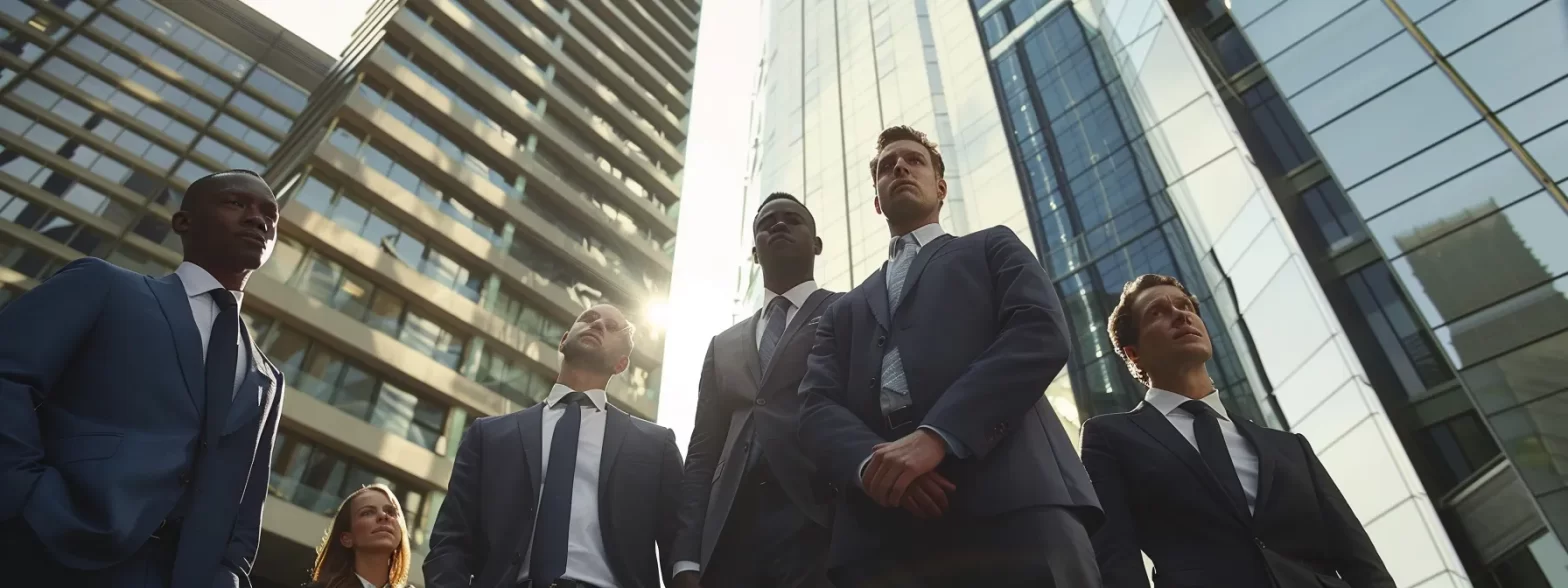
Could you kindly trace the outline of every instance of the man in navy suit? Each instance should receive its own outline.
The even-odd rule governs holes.
[[[1175,278],[1148,273],[1126,284],[1108,322],[1111,342],[1133,375],[1149,387],[1144,401],[1132,412],[1096,416],[1083,426],[1083,459],[1104,507],[1106,522],[1093,539],[1106,588],[1148,588],[1142,553],[1155,564],[1154,585],[1160,588],[1227,586],[1295,588],[1393,588],[1395,584],[1362,525],[1304,437],[1262,427],[1229,414],[1205,367],[1213,348],[1196,300]]]
[[[137,274],[95,258],[80,258],[0,312],[0,517],[0,572],[26,586],[199,588],[247,586],[257,547],[283,388],[282,375],[253,343],[238,312],[247,278],[269,258],[277,237],[278,204],[268,185],[252,172],[233,169],[198,179],[189,186],[171,227],[181,238],[186,259],[173,274],[158,279]]]
[[[558,344],[562,359],[556,384],[543,402],[520,411],[476,420],[462,437],[443,503],[431,533],[430,549],[422,567],[429,588],[656,588],[672,581],[673,542],[679,526],[676,507],[683,466],[673,430],[633,417],[608,402],[605,386],[628,367],[635,328],[616,307],[601,303],[582,312]]]
[[[893,238],[887,264],[824,312],[802,385],[801,442],[820,469],[845,490],[838,501],[830,553],[830,578],[839,588],[867,586],[1012,586],[1078,588],[1100,584],[1088,536],[1100,519],[1099,502],[1065,432],[1042,393],[1068,359],[1067,333],[1059,302],[1039,262],[1009,228],[996,227],[956,239],[936,224],[947,190],[940,153],[924,134],[907,127],[893,127],[880,134],[871,168],[876,190],[875,207],[885,216]]]

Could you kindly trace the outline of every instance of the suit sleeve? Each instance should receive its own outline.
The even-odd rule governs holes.
[[[664,429],[664,436],[658,495],[658,507],[656,541],[660,558],[663,581],[666,586],[673,585],[673,568],[678,560],[675,553],[677,536],[682,527],[679,515],[683,477],[682,460],[673,430]]]
[[[1395,588],[1395,583],[1372,542],[1350,506],[1304,436],[1296,434],[1304,452],[1329,534],[1326,538],[1334,565],[1342,578],[1354,588]]]
[[[801,405],[798,427],[799,439],[806,455],[820,468],[827,480],[842,487],[860,488],[860,464],[871,455],[876,444],[887,441],[868,427],[848,406],[847,383],[847,354],[840,350],[837,329],[844,314],[838,308],[849,296],[844,296],[827,309],[819,323],[814,344],[808,357],[805,374],[800,385]]]
[[[474,573],[482,569],[482,547],[477,539],[480,528],[480,513],[477,493],[482,459],[484,418],[472,424],[461,440],[448,485],[448,493],[439,511],[431,532],[430,548],[422,567],[428,588],[468,588]]]
[[[283,407],[285,384],[282,373],[274,369],[278,393],[256,448],[244,495],[224,560],[224,567],[236,574],[239,586],[249,586],[249,576],[253,569],[260,538],[264,504],[270,477],[275,439]]]
[[[930,409],[922,423],[957,438],[974,457],[983,458],[998,444],[1006,430],[1006,422],[1022,415],[1041,400],[1044,390],[1065,365],[1068,357],[1067,333],[1060,303],[1041,265],[1011,230],[1000,228],[988,232],[984,245],[991,281],[998,333],[994,341],[940,397]]]
[[[1091,538],[1103,584],[1107,588],[1148,588],[1149,582],[1144,566],[1120,465],[1107,424],[1102,419],[1092,419],[1084,424],[1082,440],[1082,458],[1100,502],[1105,518],[1103,524]]]
[[[64,479],[53,469],[43,464],[44,450],[36,408],[50,396],[59,378],[93,330],[110,288],[110,272],[115,271],[106,262],[93,258],[82,258],[67,265],[52,277],[6,306],[0,314],[0,387],[0,521],[10,520],[21,515],[30,498],[35,492],[58,497],[70,496]]]
[[[728,433],[729,421],[717,397],[713,345],[711,341],[704,361],[698,387],[699,394],[692,432],[689,442],[680,490],[679,520],[680,529],[674,543],[675,562],[701,563],[702,538],[712,481]]]

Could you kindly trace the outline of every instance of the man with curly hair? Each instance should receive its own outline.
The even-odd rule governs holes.
[[[1196,300],[1176,278],[1148,273],[1126,284],[1108,323],[1112,344],[1134,376],[1149,387],[1144,402],[1131,412],[1098,416],[1083,427],[1083,458],[1105,511],[1106,522],[1093,539],[1106,588],[1145,588],[1149,585],[1140,551],[1154,561],[1156,586],[1238,586],[1391,588],[1395,585],[1362,526],[1303,436],[1259,427],[1229,414],[1205,367],[1213,348]]]

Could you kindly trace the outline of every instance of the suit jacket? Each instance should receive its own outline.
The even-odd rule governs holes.
[[[911,432],[890,429],[880,408],[880,371],[885,348],[896,344],[902,355],[916,424],[933,426],[955,439],[968,451],[967,459],[946,458],[938,469],[957,485],[946,517],[977,518],[1041,506],[1065,507],[1078,513],[1091,530],[1097,525],[1099,506],[1089,480],[1055,413],[1042,394],[1068,360],[1066,324],[1058,300],[1040,264],[1010,229],[997,227],[962,237],[943,236],[925,245],[911,263],[899,309],[889,308],[883,267],[825,311],[800,389],[803,404],[799,422],[802,445],[831,481],[844,487],[836,510],[830,562],[832,567],[877,553],[890,540],[913,532],[915,519],[902,510],[880,508],[859,489],[860,466],[878,444]]]
[[[488,587],[513,586],[529,551],[542,480],[543,403],[511,414],[477,419],[467,430],[460,443],[447,493],[431,533],[430,549],[422,566],[427,588]],[[678,526],[676,507],[682,463],[672,430],[631,416],[612,405],[607,405],[604,443],[602,448],[598,489],[601,532],[610,569],[621,588],[659,588],[661,577],[668,581],[675,560],[669,555]]]
[[[1230,504],[1216,478],[1210,473],[1196,449],[1153,407],[1143,403],[1132,412],[1103,415],[1089,420],[1083,427],[1083,458],[1104,507],[1107,522],[1092,539],[1107,588],[1148,587],[1148,580],[1139,550],[1148,555],[1155,565],[1155,585],[1160,588],[1224,586],[1270,586],[1271,578],[1280,588],[1391,588],[1395,585],[1360,523],[1303,436],[1264,428],[1243,419],[1234,422],[1259,456],[1259,481],[1252,515]]]
[[[695,561],[706,568],[740,486],[750,452],[762,451],[767,465],[793,503],[809,518],[826,528],[831,526],[831,511],[826,499],[830,494],[811,461],[801,452],[796,433],[800,403],[798,389],[823,311],[843,295],[820,289],[810,295],[782,334],[772,362],[764,373],[755,341],[761,311],[712,338],[700,378],[698,406],[688,451],[681,495],[681,530],[676,543],[677,561]],[[756,444],[748,443],[755,431]]]
[[[256,552],[275,436],[282,405],[283,376],[247,338],[251,367],[236,394],[206,392],[204,352],[184,288],[177,274],[153,279],[89,257],[74,262],[0,312],[0,405],[0,521],[20,516],[58,562],[75,569],[103,569],[123,561],[141,547],[185,494],[190,504],[177,550],[172,582],[179,586],[246,586]]]

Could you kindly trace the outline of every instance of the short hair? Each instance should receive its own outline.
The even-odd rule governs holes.
[[[791,194],[784,192],[773,192],[764,198],[758,208],[756,214],[760,214],[761,210],[771,202],[778,200],[787,200],[795,203],[805,210],[807,218],[810,220],[812,225],[815,226],[815,222],[814,215],[809,208],[800,200]],[[755,223],[755,217],[753,222]]]
[[[1110,339],[1116,353],[1123,361],[1133,377],[1144,384],[1148,385],[1147,375],[1125,354],[1124,346],[1137,345],[1141,327],[1138,316],[1133,313],[1132,308],[1138,295],[1144,291],[1157,286],[1173,286],[1181,290],[1192,302],[1195,313],[1198,308],[1198,301],[1191,293],[1177,278],[1159,274],[1144,274],[1126,283],[1122,290],[1119,301],[1108,319],[1108,330]]]
[[[930,140],[927,134],[907,125],[899,125],[885,129],[879,134],[874,152],[869,165],[871,175],[874,181],[877,176],[877,163],[878,155],[890,144],[898,141],[907,140],[917,142],[926,148],[932,157],[932,163],[938,179],[944,178],[945,167],[941,153],[936,143]]]
[[[228,169],[204,176],[190,183],[184,192],[185,196],[181,201],[179,211],[189,211],[189,204],[193,199],[188,197],[193,193],[200,193],[204,191],[214,189],[223,176],[234,174],[240,174],[253,177],[265,183],[265,179],[259,174],[254,171],[246,169]]]

